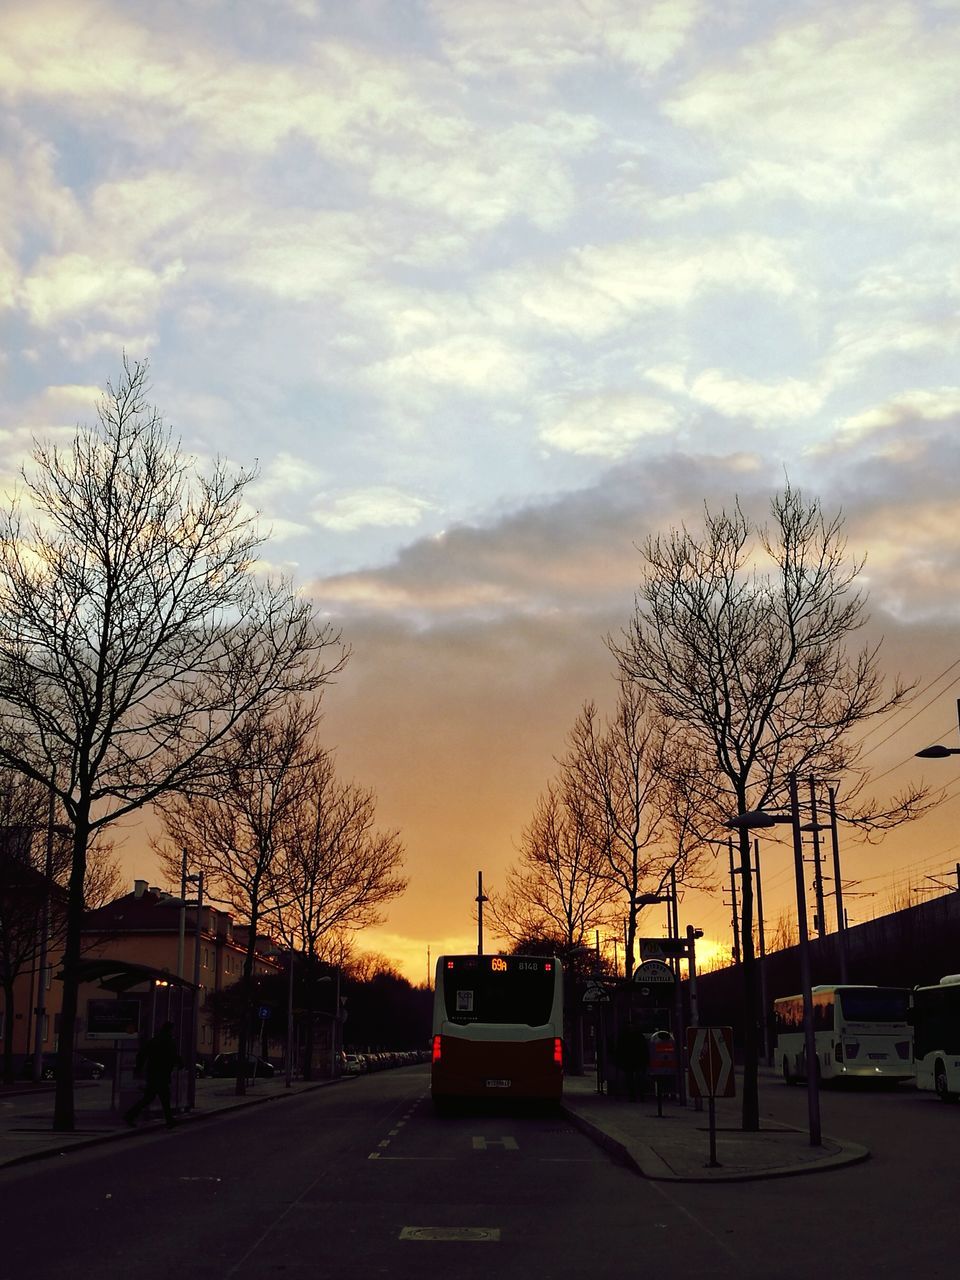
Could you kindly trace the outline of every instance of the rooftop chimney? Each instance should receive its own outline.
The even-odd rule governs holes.
[[[148,885],[148,881],[143,879],[136,879],[134,883],[134,896],[136,899],[140,899],[146,890]]]

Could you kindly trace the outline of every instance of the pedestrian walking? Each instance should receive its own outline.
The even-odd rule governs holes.
[[[625,1075],[628,1094],[631,1101],[643,1100],[646,1090],[649,1061],[649,1048],[647,1039],[634,1017],[634,1012],[630,1010],[618,1038],[616,1054],[618,1065]]]
[[[135,1070],[144,1074],[145,1080],[143,1094],[139,1101],[124,1113],[124,1121],[131,1128],[135,1127],[138,1115],[156,1099],[160,1101],[167,1128],[176,1127],[171,1105],[171,1079],[174,1069],[183,1066],[173,1034],[173,1022],[165,1022],[140,1051],[137,1057]]]

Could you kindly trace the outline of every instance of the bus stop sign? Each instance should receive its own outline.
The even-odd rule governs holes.
[[[664,962],[655,959],[644,961],[633,970],[633,982],[639,986],[647,987],[654,986],[673,986],[675,982],[675,975],[672,969]]]
[[[731,1097],[735,1095],[735,1083],[733,1067],[733,1035],[731,1026],[687,1028],[688,1076],[689,1093],[693,1097]]]

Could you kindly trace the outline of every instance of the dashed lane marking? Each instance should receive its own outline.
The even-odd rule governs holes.
[[[427,1241],[500,1242],[500,1229],[493,1227],[404,1227],[398,1236],[402,1240]]]

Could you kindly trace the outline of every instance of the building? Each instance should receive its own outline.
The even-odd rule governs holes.
[[[133,891],[87,914],[83,932],[84,960],[108,959],[128,961],[192,981],[197,972],[200,989],[197,1054],[202,1060],[237,1049],[236,1036],[213,1017],[208,1004],[209,993],[223,990],[241,980],[250,929],[234,923],[231,914],[210,904],[201,905],[198,929],[197,907],[141,880],[135,880]],[[87,1002],[103,997],[103,992],[93,984],[83,985],[80,994],[77,1046],[82,1053],[95,1053],[98,1045],[87,1037]],[[254,962],[255,976],[283,973],[283,966],[276,958],[276,944],[268,937],[258,934]],[[183,923],[181,954],[181,915]]]

